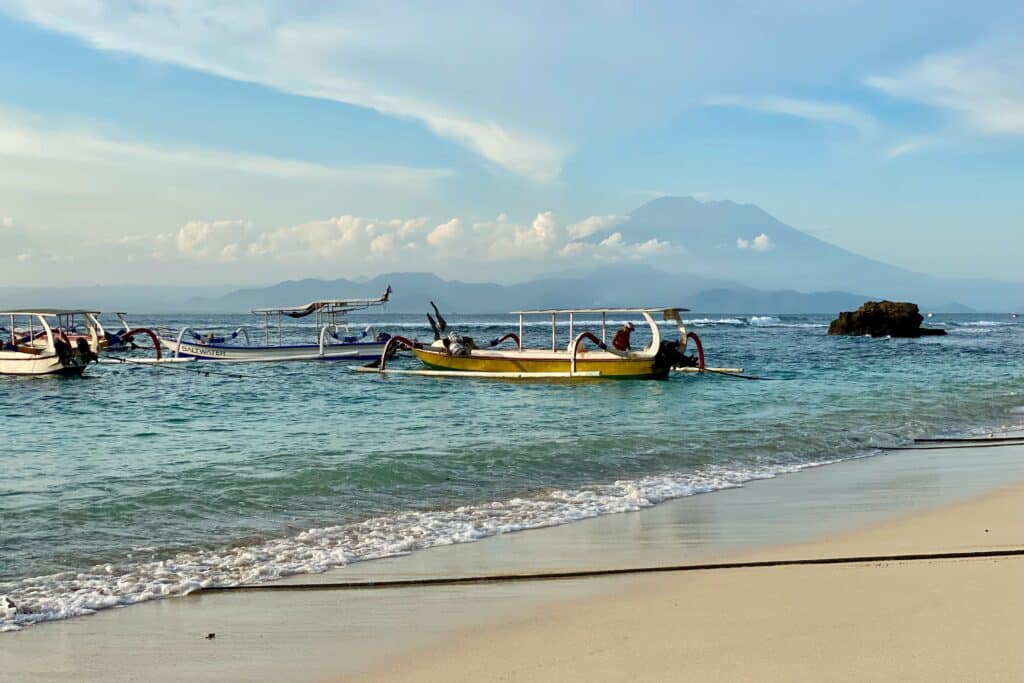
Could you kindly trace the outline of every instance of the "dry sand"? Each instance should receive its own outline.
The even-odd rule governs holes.
[[[549,681],[706,680],[715,681],[874,680],[967,681],[1024,681],[1024,558],[1005,558],[723,570],[665,575],[628,581],[618,594],[563,602],[506,625],[486,628],[426,653],[404,659],[392,668],[364,677],[373,681]],[[751,557],[757,559],[972,550],[1024,547],[1024,486],[1016,485],[968,502],[941,507],[819,542],[774,548]]]

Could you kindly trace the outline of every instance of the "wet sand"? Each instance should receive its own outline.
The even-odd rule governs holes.
[[[406,680],[590,678],[596,680],[679,678],[681,674],[718,679],[840,678],[858,669],[858,676],[956,678],[996,678],[1020,674],[1020,655],[1005,643],[1019,633],[1010,615],[1023,601],[1024,561],[987,560],[906,565],[780,568],[680,575],[380,591],[217,594],[158,601],[0,635],[0,657],[11,680],[299,680],[336,680],[354,675]],[[431,550],[290,580],[306,582],[628,566],[705,561],[730,557],[790,557],[812,553],[940,551],[1024,545],[1024,489],[1006,489],[1007,482],[1024,481],[1024,447],[895,453],[818,468],[730,490],[668,502],[650,510]]]
[[[1024,653],[1019,646],[1024,604],[1024,557],[721,570],[661,576],[635,581],[612,596],[576,600],[540,611],[502,627],[483,629],[432,652],[403,660],[399,665],[359,680],[373,681],[529,681],[722,680],[793,681],[797,680],[1024,681]],[[950,505],[820,542],[779,548],[753,555],[752,559],[848,556],[866,554],[1024,547],[1024,484],[966,503]]]

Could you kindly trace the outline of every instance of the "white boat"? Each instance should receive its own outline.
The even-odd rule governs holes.
[[[97,312],[67,309],[35,309],[0,312],[0,335],[2,342],[0,349],[0,375],[37,376],[51,375],[64,376],[74,376],[82,374],[90,361],[95,361],[104,341],[104,334]],[[83,320],[85,329],[81,331],[76,324],[77,319]]]
[[[373,299],[337,299],[313,301],[302,306],[292,307],[253,309],[254,314],[263,316],[262,335],[264,344],[254,344],[249,326],[242,326],[227,334],[206,333],[202,334],[187,326],[176,333],[159,332],[160,344],[176,358],[194,358],[198,360],[237,362],[328,361],[366,361],[379,359],[384,352],[391,337],[385,333],[378,333],[368,328],[357,334],[349,334],[346,319],[347,313],[384,305],[392,292],[389,286],[381,297]],[[299,344],[284,344],[283,320],[302,318],[315,315],[315,343]],[[239,339],[244,340],[242,344],[234,343]]]

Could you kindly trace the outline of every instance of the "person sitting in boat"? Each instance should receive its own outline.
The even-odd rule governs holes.
[[[632,322],[627,322],[615,333],[612,343],[613,348],[619,351],[626,351],[630,350],[630,336],[635,327]]]
[[[461,356],[464,355],[470,355],[472,350],[477,348],[474,340],[470,337],[451,331],[447,336],[442,339],[442,344],[449,354]]]

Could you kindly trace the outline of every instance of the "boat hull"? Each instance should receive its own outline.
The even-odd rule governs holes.
[[[56,355],[37,355],[18,352],[4,351],[0,353],[0,375],[19,376],[80,376],[88,366],[84,363],[74,363],[62,364]]]
[[[318,345],[266,346],[205,345],[160,338],[161,345],[168,352],[182,358],[194,358],[198,360],[235,362],[329,361],[348,361],[352,362],[378,360],[385,349],[386,344],[374,342],[366,343],[338,344],[326,346],[322,355]]]
[[[469,355],[453,355],[430,348],[412,349],[419,360],[429,367],[437,370],[494,373],[569,373],[571,365],[571,354],[567,352],[507,351],[474,351]],[[653,357],[645,356],[626,358],[606,352],[594,351],[578,354],[575,369],[576,373],[599,373],[598,377],[613,379],[665,379],[668,375],[668,369],[656,369]]]

